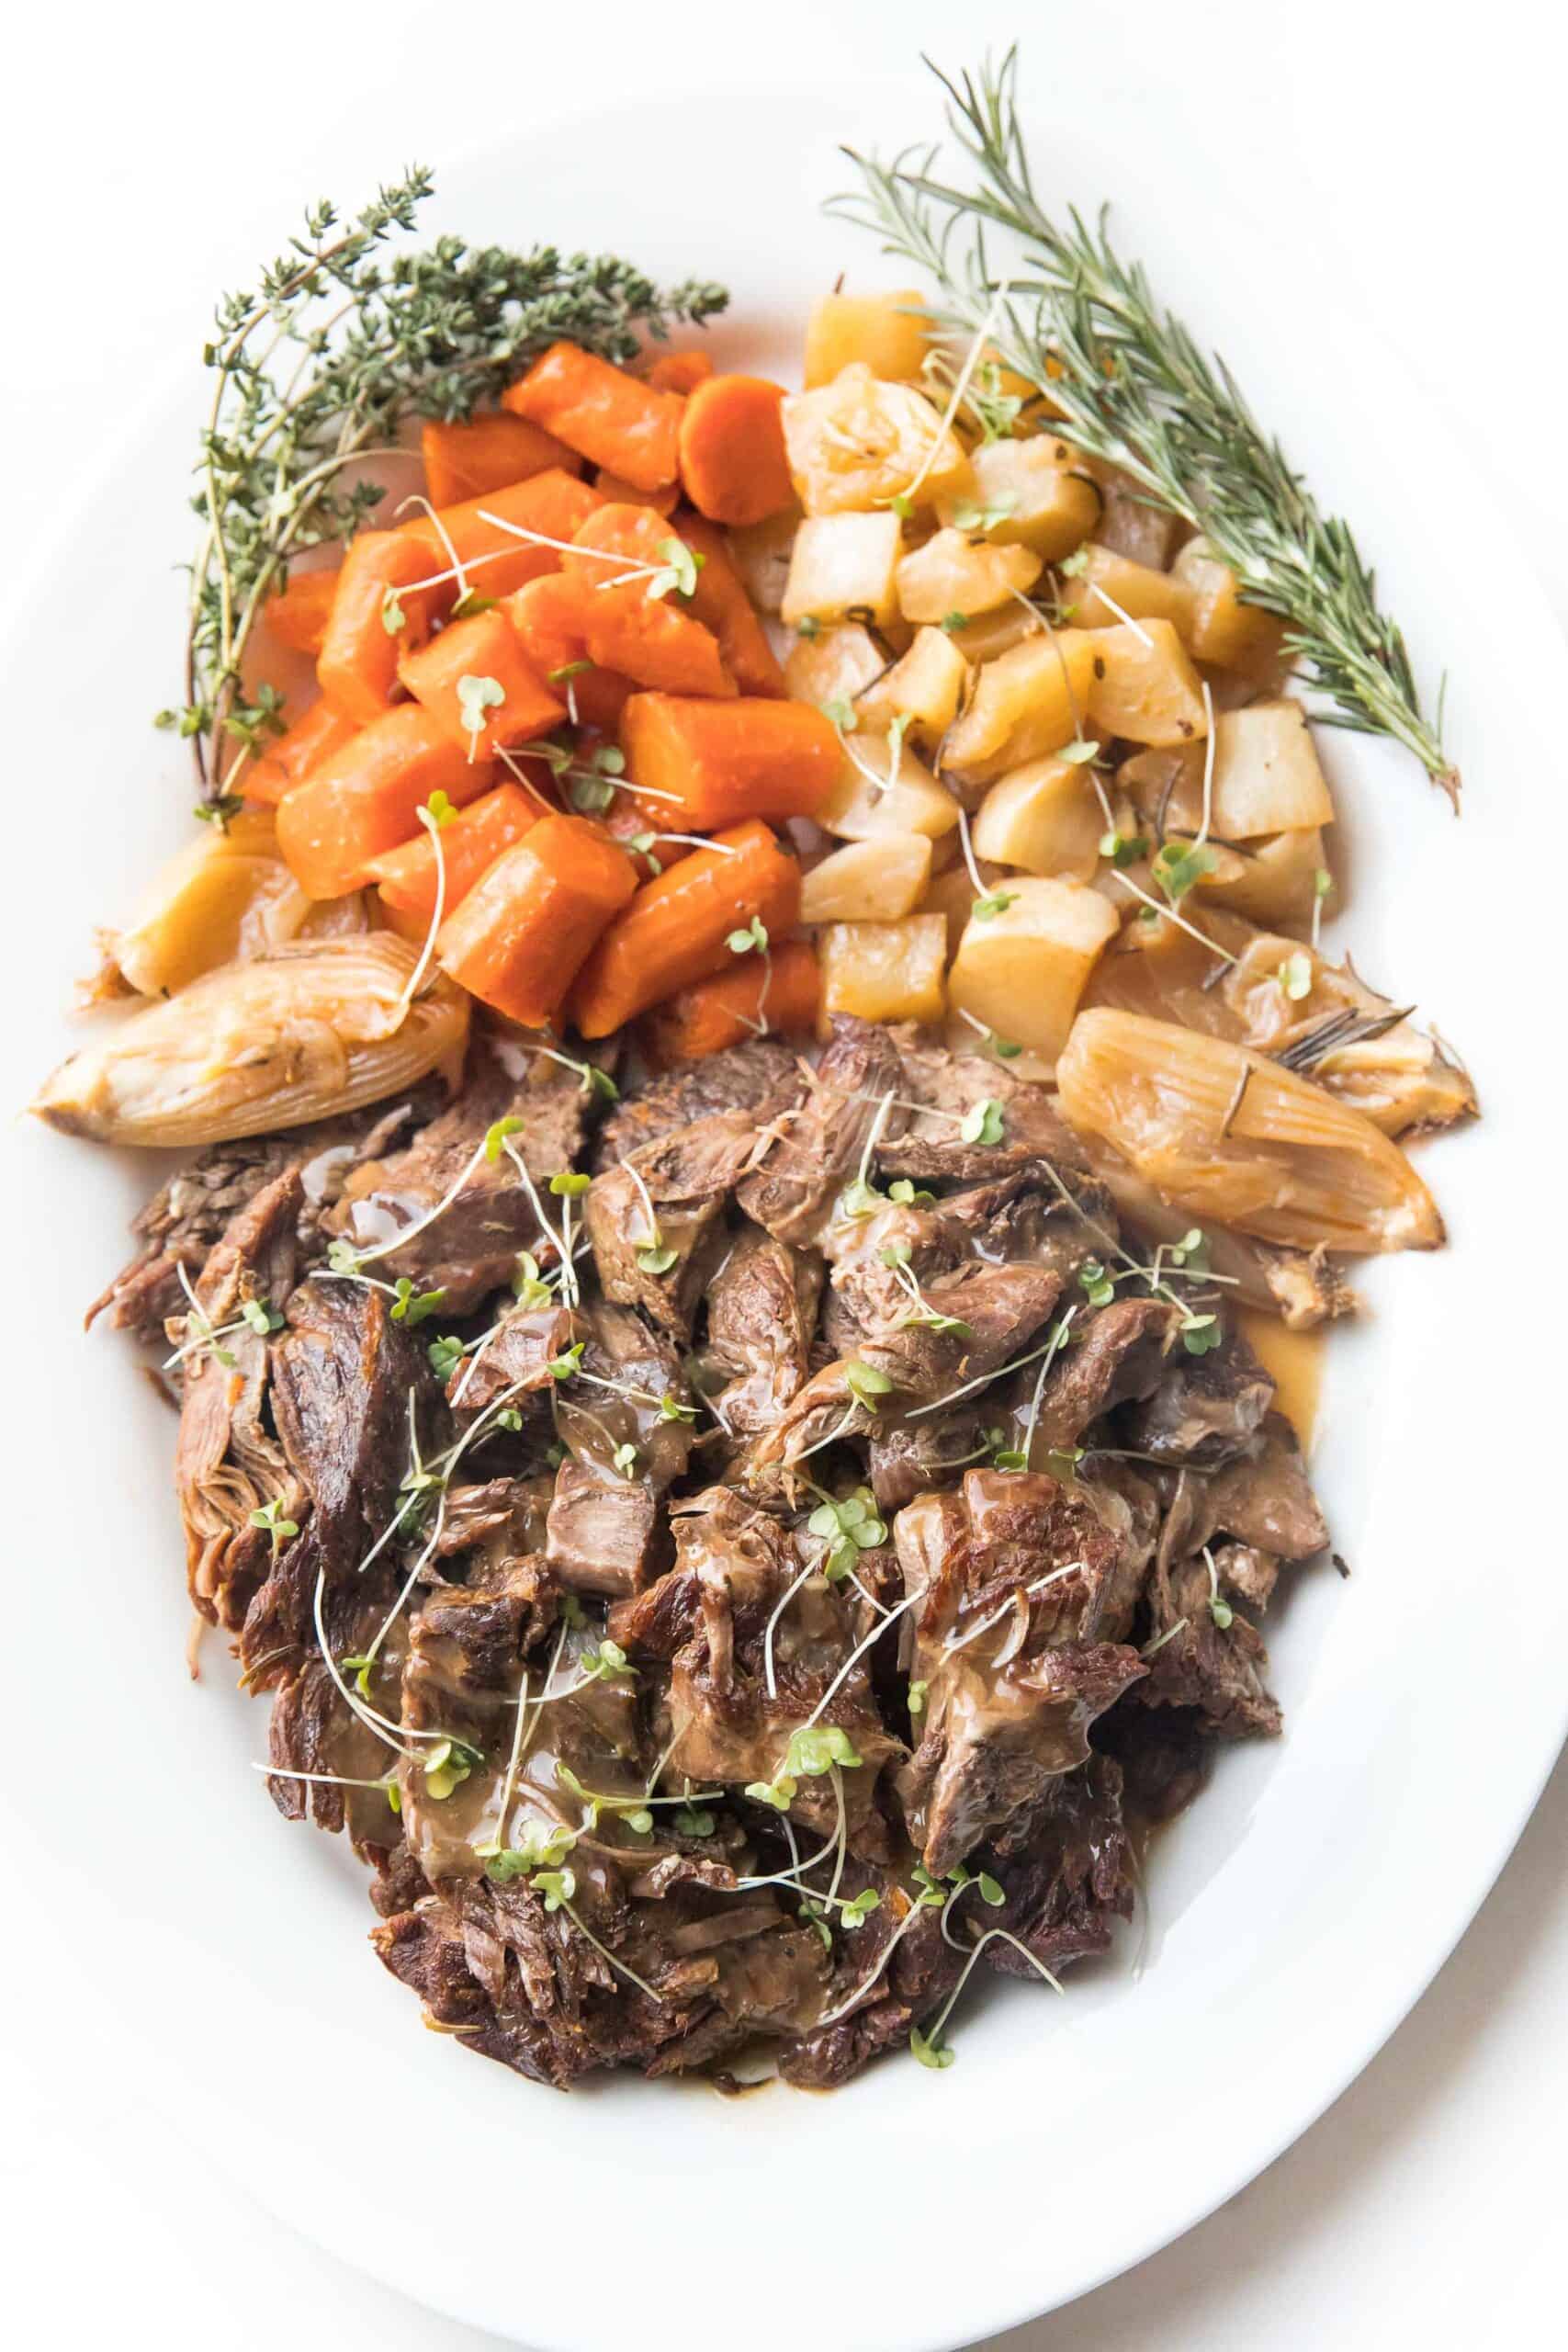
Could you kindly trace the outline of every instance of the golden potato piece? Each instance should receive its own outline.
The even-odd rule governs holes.
[[[821,1011],[824,1035],[833,1013],[853,1014],[871,1021],[931,1023],[941,1020],[945,1009],[943,978],[946,956],[946,925],[940,915],[919,912],[891,922],[848,922],[829,924],[818,937],[822,980]]]
[[[863,725],[887,728],[901,717],[917,737],[932,743],[940,739],[953,721],[968,684],[968,665],[947,630],[921,627],[908,650],[879,678],[860,692],[856,707]]]
[[[896,496],[910,500],[918,507],[929,506],[948,494],[967,492],[972,480],[970,463],[960,441],[928,398],[908,384],[879,381],[866,365],[856,363],[844,368],[831,382],[784,400],[783,419],[788,462],[796,491],[808,517],[886,507]]]
[[[830,622],[847,619],[886,625],[898,615],[895,578],[902,542],[898,517],[890,512],[834,514],[802,521],[795,537],[781,616],[787,626],[797,626],[803,621]]]
[[[801,517],[795,508],[787,508],[751,526],[731,527],[726,535],[730,557],[750,600],[760,613],[776,617],[782,606],[795,533]]]
[[[917,833],[936,841],[958,824],[958,804],[904,743],[894,760],[889,740],[859,729],[845,738],[845,760],[840,777],[815,816],[817,824],[845,840],[859,841]]]
[[[1100,492],[1080,454],[1053,434],[1021,439],[1007,438],[978,447],[972,453],[973,488],[946,494],[938,503],[939,517],[943,524],[972,530],[982,514],[991,544],[1028,546],[1046,562],[1057,561],[1078,546],[1098,523],[1102,503]]]
[[[1179,745],[1208,735],[1208,722],[1201,680],[1172,622],[1153,618],[1094,632],[1093,674],[1089,695],[1089,718],[1091,731],[1158,746]]]
[[[976,856],[1034,874],[1088,881],[1095,873],[1105,820],[1086,765],[1048,757],[1016,769],[992,785],[973,821],[972,839]]]
[[[821,297],[812,309],[806,335],[803,377],[807,390],[830,384],[849,366],[861,364],[884,381],[918,379],[929,347],[932,323],[919,289],[901,288],[861,297],[836,292]]]
[[[1101,1138],[1154,1188],[1204,1226],[1212,1221],[1289,1248],[1367,1252],[1438,1246],[1445,1236],[1436,1204],[1402,1151],[1371,1121],[1311,1081],[1246,1048],[1138,1014],[1094,1007],[1080,1012],[1057,1068],[1062,1113],[1079,1132]]]
[[[1247,840],[1259,835],[1317,827],[1335,821],[1335,807],[1302,705],[1282,697],[1220,714],[1215,722],[1212,829],[1224,839]]]
[[[995,545],[946,527],[898,561],[896,587],[903,617],[914,623],[937,623],[955,613],[972,616],[987,612],[1027,594],[1043,571],[1042,559],[1028,547]]]
[[[925,835],[911,833],[847,842],[829,854],[803,876],[799,921],[807,924],[846,922],[892,922],[913,912],[920,904],[931,874],[931,842]]]
[[[150,998],[172,995],[217,965],[251,958],[296,936],[311,907],[277,850],[272,812],[244,810],[231,818],[225,831],[207,826],[163,867],[129,927],[106,940],[107,956],[132,990]]]
[[[821,710],[838,701],[853,701],[886,669],[886,658],[865,628],[858,623],[844,623],[796,639],[784,662],[784,683],[789,698],[812,704]]]
[[[1118,929],[1118,919],[1102,896],[1079,883],[1043,877],[1016,876],[998,885],[997,895],[1010,901],[990,915],[973,913],[965,925],[949,978],[950,1002],[1001,1035],[1050,1057],[1060,1052],[1071,1028],[1080,997],[1099,955]]]
[[[1195,594],[1187,581],[1125,558],[1111,548],[1091,542],[1079,551],[1083,567],[1068,579],[1066,594],[1075,603],[1071,616],[1077,626],[1096,629],[1115,627],[1127,617],[1141,621],[1168,619],[1187,641],[1192,619]]]
[[[944,763],[970,782],[987,782],[1019,765],[1058,750],[1079,735],[1089,707],[1097,647],[1105,633],[1040,629],[981,668],[972,700],[948,737]]]
[[[1250,669],[1269,666],[1279,655],[1285,626],[1274,616],[1242,602],[1235,575],[1220,560],[1205,538],[1190,539],[1175,557],[1172,574],[1189,585],[1193,596],[1192,616],[1187,635],[1196,659],[1220,667]]]

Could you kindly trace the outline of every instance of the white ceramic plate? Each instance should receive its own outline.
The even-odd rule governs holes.
[[[1294,312],[1288,271],[1179,199],[1179,141],[1109,163],[1041,117],[1071,194],[1118,187],[1122,224],[1176,303],[1221,346],[1325,493],[1353,515],[1416,649],[1454,664],[1449,724],[1470,783],[1462,828],[1401,754],[1344,736],[1325,737],[1354,886],[1345,933],[1368,976],[1422,1001],[1478,1072],[1488,1119],[1425,1159],[1451,1224],[1447,1254],[1376,1268],[1365,1324],[1335,1337],[1317,1475],[1354,1578],[1301,1577],[1269,1625],[1286,1738],[1225,1755],[1212,1789],[1156,1849],[1144,1961],[1075,1972],[1066,2001],[1012,1984],[980,1993],[958,2021],[958,2064],[941,2075],[893,2062],[830,2102],[774,2090],[742,2102],[626,2079],[558,2099],[420,2031],[415,2004],[368,1953],[363,1881],[336,1844],[277,1819],[250,1768],[265,1731],[210,1643],[205,1680],[186,1680],[182,1546],[169,1487],[174,1424],[107,1333],[82,1340],[80,1310],[115,1264],[150,1170],[28,1129],[15,1136],[7,1194],[12,1555],[11,1797],[50,1982],[39,1988],[40,2031],[82,2006],[217,2161],[300,2229],[431,2304],[553,2352],[619,2342],[782,2352],[802,2335],[873,2352],[949,2346],[1059,2304],[1154,2250],[1236,2190],[1343,2089],[1417,1996],[1492,1883],[1537,1794],[1563,1733],[1564,1581],[1539,1531],[1539,1464],[1555,1463],[1545,1336],[1561,1324],[1563,1276],[1520,1209],[1531,1181],[1555,1182],[1540,1012],[1559,993],[1551,926],[1511,911],[1537,809],[1534,715],[1568,702],[1565,652],[1504,524],[1371,334]],[[175,698],[183,521],[200,387],[193,382],[126,448],[6,633],[14,794],[60,784],[73,862],[10,905],[9,1100],[17,1104],[67,1042],[58,1012],[96,920],[113,915],[185,826],[189,787],[176,751],[142,729],[144,709]],[[540,234],[629,252],[657,273],[727,278],[738,298],[719,353],[787,373],[806,304],[842,269],[886,283],[866,240],[821,220],[817,200],[844,177],[833,146],[931,119],[925,92],[859,89],[619,111],[584,136],[541,100],[507,153],[446,179],[440,224],[524,244]],[[1509,597],[1476,599],[1467,551],[1481,543]]]

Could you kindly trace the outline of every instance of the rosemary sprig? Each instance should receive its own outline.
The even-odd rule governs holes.
[[[723,288],[694,281],[662,291],[626,261],[537,246],[525,254],[444,236],[425,250],[385,260],[379,251],[393,232],[407,232],[434,183],[430,171],[414,166],[345,226],[327,201],[313,205],[285,253],[261,269],[255,291],[222,298],[203,358],[215,378],[192,503],[203,526],[192,573],[184,707],[158,718],[191,741],[207,809],[221,808],[244,762],[282,729],[281,698],[270,684],[242,685],[243,660],[266,596],[286,585],[289,562],[309,548],[357,530],[384,494],[376,482],[345,477],[345,469],[391,449],[411,416],[457,421],[497,394],[550,342],[566,337],[617,362],[634,356],[642,334],[661,337],[675,321],[703,321],[726,306]]]
[[[1345,522],[1327,516],[1257,420],[1224,359],[1205,355],[1181,322],[1156,302],[1141,266],[1123,262],[1108,238],[1103,209],[1092,229],[1074,208],[1059,226],[1037,199],[1015,100],[1017,48],[1000,62],[953,81],[926,60],[949,96],[948,128],[978,173],[976,185],[960,188],[935,175],[939,148],[904,150],[889,164],[845,149],[864,184],[860,191],[833,199],[828,209],[882,238],[883,249],[929,272],[939,290],[939,323],[971,337],[985,331],[1005,366],[1041,389],[1061,413],[1060,431],[1089,455],[1118,466],[1145,499],[1201,529],[1238,579],[1242,597],[1287,623],[1286,647],[1330,706],[1323,716],[1351,729],[1391,736],[1411,751],[1457,805],[1460,776],[1422,708],[1400,628],[1377,605],[1374,578]],[[987,254],[987,230],[1021,241],[1018,268],[998,276]],[[972,225],[973,242],[959,251],[954,232]]]

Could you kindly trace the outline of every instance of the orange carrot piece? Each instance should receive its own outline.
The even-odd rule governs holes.
[[[682,608],[676,594],[655,599],[648,594],[655,573],[668,567],[675,534],[647,506],[622,503],[604,505],[574,536],[574,552],[563,558],[563,571],[581,587],[584,634],[589,656],[603,667],[617,670],[644,686],[699,695],[729,695],[735,691],[712,633]]]
[[[725,525],[739,526],[757,523],[792,503],[794,490],[786,458],[782,421],[783,388],[767,380],[744,374],[716,375],[693,390],[685,403],[679,432],[679,467],[684,495],[705,517]]]
[[[604,502],[590,486],[558,469],[549,469],[527,480],[437,511],[438,521],[425,515],[403,526],[402,537],[422,549],[430,575],[451,569],[448,541],[470,576],[475,596],[499,600],[560,565],[559,546],[541,545],[502,526],[507,525],[564,545]],[[457,585],[448,582],[441,593],[455,601]]]
[[[819,969],[814,948],[805,940],[791,940],[772,952],[769,963],[753,955],[737,961],[734,970],[721,971],[684,988],[645,1017],[640,1035],[649,1059],[660,1067],[703,1057],[765,1030],[784,1034],[815,1029],[820,993]]]
[[[394,697],[400,656],[426,640],[434,619],[452,596],[412,588],[412,583],[427,578],[438,568],[405,532],[363,532],[351,542],[340,572],[317,663],[317,676],[325,697],[345,716],[366,726],[379,716]]]
[[[655,389],[678,395],[687,395],[714,374],[714,364],[708,354],[700,348],[693,347],[662,353],[646,368],[646,381]]]
[[[546,685],[525,656],[516,630],[504,609],[499,605],[449,625],[425,647],[403,659],[398,674],[408,693],[426,708],[453,741],[471,756],[485,757],[553,730],[567,716],[565,701]]]
[[[337,587],[338,571],[335,568],[292,574],[285,588],[266,598],[263,612],[264,624],[277,643],[312,658],[320,654]]]
[[[777,820],[815,814],[841,772],[842,752],[835,729],[823,713],[806,704],[746,696],[728,701],[706,701],[660,694],[639,694],[629,699],[623,716],[620,739],[629,781],[649,796],[637,801],[647,823],[704,832],[752,817]]]
[[[672,526],[684,543],[704,559],[687,609],[716,637],[723,660],[741,694],[782,698],[785,691],[783,671],[740,577],[729,558],[727,543],[718,527],[686,510],[677,515]]]
[[[386,711],[282,798],[277,810],[277,841],[284,856],[309,898],[331,899],[346,895],[371,879],[371,861],[409,841],[419,829],[417,810],[438,789],[460,807],[480,796],[494,779],[491,763],[468,759],[429,713],[411,703]]]
[[[635,858],[638,881],[650,879],[689,855],[703,843],[694,839],[673,840],[623,794],[618,794],[599,821]],[[649,843],[646,848],[632,849],[633,841]]]
[[[252,761],[240,772],[244,798],[264,805],[274,805],[359,732],[355,721],[343,716],[323,697],[317,699],[259,759]]]
[[[617,367],[564,341],[550,347],[502,397],[503,407],[552,433],[596,465],[606,467],[643,491],[655,491],[677,481],[682,400],[640,381]]]
[[[586,593],[580,583],[562,571],[543,576],[505,600],[505,607],[532,665],[576,714],[576,721],[607,733],[615,734],[627,699],[636,689],[632,681],[592,662],[588,653]]]
[[[593,486],[606,501],[619,504],[642,504],[665,516],[671,515],[679,502],[680,492],[678,485],[672,483],[654,491],[645,492],[606,468],[596,469],[593,480]]]
[[[586,1038],[604,1036],[679,989],[730,965],[729,935],[758,920],[773,941],[793,928],[798,917],[801,876],[796,862],[764,824],[751,821],[717,835],[712,847],[694,853],[638,889],[635,898],[604,933],[583,967],[570,999],[575,1024]]]
[[[581,967],[607,924],[634,896],[637,877],[628,857],[599,828],[576,816],[555,815],[539,820],[525,835],[494,860],[437,935],[437,959],[454,980],[499,1012],[527,1027],[551,1023]]]
[[[558,439],[519,417],[500,412],[479,415],[465,423],[425,422],[422,426],[421,446],[428,497],[437,509],[505,488],[552,468],[576,474],[582,461]]]
[[[516,784],[508,779],[462,809],[441,829],[441,859],[445,873],[444,914],[452,914],[495,859],[540,820],[539,806]],[[378,886],[378,896],[389,910],[416,920],[422,938],[435,912],[438,877],[435,845],[430,833],[422,828],[418,838],[369,862],[368,873]]]

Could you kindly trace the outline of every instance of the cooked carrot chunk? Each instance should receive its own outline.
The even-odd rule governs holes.
[[[680,549],[674,534],[662,519],[645,505],[604,505],[574,535],[573,552],[563,558],[563,571],[581,586],[584,635],[589,657],[604,667],[617,670],[644,686],[698,695],[733,695],[735,686],[725,669],[716,637],[682,607],[676,593],[656,597],[649,592]]]
[[[727,526],[752,525],[791,504],[795,492],[786,456],[782,420],[783,388],[760,378],[731,374],[716,376],[696,387],[687,399],[680,427],[678,451],[681,480],[686,497],[705,516]]]
[[[264,623],[278,643],[313,658],[320,653],[336,591],[338,573],[336,568],[293,573],[285,587],[267,597],[263,611]]]
[[[479,415],[463,424],[427,420],[422,426],[421,446],[428,497],[437,509],[508,487],[552,468],[576,474],[581,460],[559,440],[521,418],[501,412]]]
[[[656,491],[676,481],[682,402],[677,396],[644,383],[612,364],[567,342],[555,344],[502,397],[503,407],[552,433],[593,463],[608,469],[643,491]]]
[[[453,913],[500,854],[524,837],[541,818],[541,808],[522,787],[508,779],[461,809],[441,830],[441,858],[445,872],[444,909],[446,915]],[[408,917],[422,938],[435,912],[438,876],[435,844],[428,831],[422,829],[417,839],[370,861],[368,870],[384,905],[396,914]]]
[[[468,758],[433,718],[418,705],[407,704],[384,712],[285,796],[277,807],[277,840],[285,858],[309,898],[330,899],[346,895],[371,878],[370,862],[410,840],[419,830],[418,809],[439,789],[459,807],[479,797],[493,780],[492,763]]]
[[[680,395],[688,394],[714,374],[714,364],[709,355],[699,347],[660,353],[647,368],[646,380],[657,390]]]
[[[577,580],[560,571],[539,578],[506,600],[505,606],[532,665],[583,724],[611,734],[616,730],[626,701],[635,689],[632,681],[592,662],[588,653],[586,593]]]
[[[423,549],[431,573],[450,570],[453,550],[470,577],[475,595],[499,599],[560,565],[559,547],[539,542],[570,543],[575,532],[604,502],[592,488],[554,467],[524,481],[438,510],[434,517],[423,516],[404,526],[401,536]],[[449,603],[457,597],[455,583],[445,589]]]
[[[358,733],[356,723],[334,709],[323,696],[316,700],[260,758],[248,763],[240,774],[245,799],[272,806]]]
[[[622,718],[621,741],[632,786],[646,788],[645,820],[702,832],[750,817],[779,820],[816,813],[841,772],[842,752],[835,729],[824,714],[805,704],[746,697],[726,701],[705,701],[656,693],[633,695]]]
[[[498,1011],[527,1027],[551,1023],[585,958],[613,916],[631,899],[637,884],[630,860],[599,828],[578,817],[554,815],[540,819],[518,842],[502,852],[470,890],[459,910],[443,925],[437,940],[437,960],[453,979]]]
[[[427,579],[441,567],[430,560],[429,550],[404,531],[361,533],[351,542],[340,572],[317,663],[317,674],[324,697],[344,715],[366,726],[379,716],[394,697],[400,656],[426,640],[434,618],[452,600],[452,593],[414,588],[412,583]]]
[[[455,743],[473,756],[486,757],[551,730],[566,718],[566,705],[542,680],[526,657],[515,628],[503,607],[497,606],[450,625],[427,645],[400,663],[399,677],[409,694],[424,707]]]
[[[695,591],[687,601],[689,612],[716,636],[725,664],[742,695],[783,696],[785,689],[783,672],[738,571],[730,560],[724,535],[716,526],[686,510],[677,515],[672,527],[688,547],[704,559],[697,574]]]
[[[734,969],[717,972],[678,991],[646,1016],[641,1032],[650,1059],[660,1066],[696,1059],[767,1031],[784,1034],[808,1031],[816,1026],[821,981],[815,950],[806,940],[786,941],[765,960],[755,954],[737,960]]]
[[[571,997],[572,1017],[584,1037],[602,1037],[682,988],[728,967],[733,952],[728,943],[732,935],[759,922],[770,941],[779,941],[798,919],[800,867],[766,826],[753,821],[731,830],[643,887],[602,937],[581,973]]]

